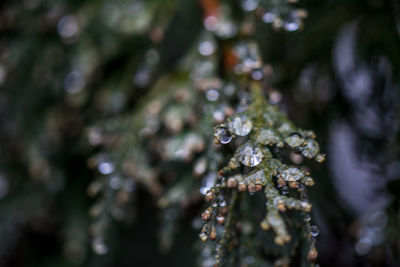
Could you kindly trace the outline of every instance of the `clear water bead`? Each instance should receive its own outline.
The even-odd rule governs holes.
[[[314,225],[310,227],[310,232],[311,236],[316,237],[319,235],[319,230],[317,226]]]
[[[273,131],[269,129],[262,129],[257,137],[256,141],[261,144],[266,145],[272,145],[276,144],[280,142],[280,137]]]
[[[299,180],[304,177],[304,174],[301,169],[294,167],[290,167],[280,171],[280,173],[282,177],[285,181],[292,182],[298,181]]]
[[[254,147],[249,143],[245,144],[239,148],[239,160],[241,161],[243,165],[247,166],[252,167],[256,166],[261,163],[263,156],[261,149],[258,147]]]
[[[224,127],[218,127],[215,131],[215,137],[220,143],[225,144],[229,143],[232,139],[232,136],[230,132]]]
[[[285,138],[285,143],[286,143],[292,148],[298,147],[302,146],[305,142],[305,141],[301,135],[296,133],[292,133],[292,134]]]
[[[229,130],[239,136],[244,136],[250,133],[250,132],[252,128],[252,123],[250,119],[246,116],[245,115],[241,115],[239,116],[235,116],[229,123]]]
[[[308,140],[306,145],[303,147],[302,147],[301,151],[304,156],[308,158],[312,158],[316,156],[319,152],[319,147],[318,143],[314,140],[310,139],[311,140]]]
[[[113,162],[109,161],[106,160],[99,163],[98,168],[98,169],[101,174],[106,175],[110,174],[115,170],[115,166]]]
[[[99,255],[103,255],[107,254],[108,250],[108,248],[107,246],[101,238],[95,238],[92,243],[92,248],[95,253]]]
[[[257,0],[242,0],[242,5],[241,3],[243,10],[247,11],[251,11],[255,10],[258,6],[259,5],[259,1]]]
[[[271,12],[269,12],[265,13],[262,17],[262,20],[266,23],[272,23],[275,19],[276,18],[275,14]]]

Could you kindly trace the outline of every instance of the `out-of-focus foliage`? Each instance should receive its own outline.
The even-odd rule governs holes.
[[[316,263],[322,266],[397,266],[400,262],[400,239],[398,121],[398,87],[400,75],[400,5],[395,1],[327,1],[245,0],[237,1],[195,0],[41,1],[27,0],[20,2],[3,0],[0,5],[0,266],[222,266],[307,266]],[[327,152],[327,163],[315,165],[325,159],[320,149]]]

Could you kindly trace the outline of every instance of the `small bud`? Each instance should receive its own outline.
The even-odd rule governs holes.
[[[222,207],[219,209],[219,211],[221,214],[226,214],[228,211],[228,207],[226,206]]]
[[[277,209],[282,212],[286,211],[286,207],[285,207],[284,203],[280,203],[277,205]]]
[[[210,219],[211,215],[211,208],[212,207],[208,208],[201,214],[201,218],[205,221],[208,221]]]
[[[282,187],[286,186],[286,183],[284,179],[280,178],[278,178],[277,181],[277,186],[278,188],[282,188]]]
[[[213,226],[212,225],[211,231],[209,236],[211,240],[215,240],[217,235],[216,234],[216,228]]]
[[[213,199],[213,194],[211,190],[208,190],[205,195],[205,199],[207,202],[211,202]]]
[[[276,244],[281,246],[285,243],[283,238],[280,236],[276,236],[274,240]]]
[[[202,231],[203,232],[200,232],[199,236],[202,242],[206,242],[208,238],[207,233]]]
[[[312,247],[309,251],[307,257],[308,260],[311,261],[315,261],[318,255],[318,252],[315,247]]]
[[[313,186],[314,185],[314,181],[311,177],[307,177],[305,181],[305,185],[308,186]]]
[[[315,158],[315,160],[319,163],[320,163],[324,162],[326,157],[325,156],[324,154],[318,154]]]
[[[306,201],[301,201],[301,209],[305,212],[310,212],[312,207],[311,203],[310,203]]]
[[[222,214],[218,214],[216,218],[218,224],[223,225],[225,222],[225,218]]]
[[[237,182],[236,179],[235,179],[231,177],[231,178],[228,179],[227,183],[227,187],[230,188],[235,188],[237,186]]]
[[[263,219],[260,224],[261,229],[265,231],[269,229],[270,227],[270,226],[266,219]]]
[[[299,185],[299,183],[297,182],[290,182],[289,185],[289,187],[293,188],[297,188]]]

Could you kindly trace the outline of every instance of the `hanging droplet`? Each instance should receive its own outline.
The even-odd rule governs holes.
[[[203,232],[200,232],[199,236],[202,242],[206,242],[208,238],[208,237],[207,233],[202,231]]]
[[[207,91],[206,94],[206,98],[210,101],[214,101],[218,100],[219,96],[219,92],[218,91],[214,89],[211,89]]]
[[[246,143],[239,148],[239,159],[242,163],[244,165],[249,167],[253,167],[256,166],[262,162],[263,156],[261,149],[258,147],[253,147],[250,143]]]
[[[215,44],[213,42],[209,41],[204,41],[200,43],[198,49],[199,53],[204,56],[208,56],[214,53],[215,49]]]
[[[212,210],[211,208],[207,208],[201,215],[201,216],[204,221],[208,221],[209,220],[211,216]]]
[[[310,203],[306,201],[301,201],[300,203],[301,207],[304,212],[309,212],[311,211],[311,207],[312,207],[311,203]]]
[[[107,175],[112,173],[115,169],[115,165],[111,161],[107,160],[100,162],[98,166],[98,169],[101,174]]]
[[[309,251],[307,257],[308,260],[311,261],[315,261],[318,255],[318,252],[315,247],[312,247]]]
[[[101,238],[95,238],[92,243],[92,248],[95,253],[100,255],[104,255],[108,252],[108,248],[107,246]]]
[[[225,222],[225,218],[222,214],[218,214],[216,217],[217,223],[221,225],[223,225]]]
[[[250,132],[252,128],[252,123],[250,119],[247,116],[243,115],[239,115],[241,116],[236,116],[230,121],[229,122],[229,130],[235,134],[239,136],[244,136],[250,133]]]
[[[314,225],[310,227],[310,232],[311,236],[316,237],[319,235],[319,230],[317,226]]]
[[[311,216],[308,214],[307,213],[304,217],[304,221],[307,222],[311,221]]]
[[[247,11],[251,11],[255,10],[258,6],[259,5],[259,1],[257,0],[242,0],[241,7],[242,5],[243,10]]]
[[[114,190],[119,190],[122,186],[122,179],[118,176],[114,176],[110,178],[109,183],[110,187]]]
[[[230,177],[227,181],[227,187],[230,188],[235,188],[237,185],[237,181],[236,179],[231,177],[231,179]]]
[[[290,182],[294,182],[300,180],[304,175],[304,174],[301,170],[301,169],[294,167],[290,167],[280,171],[281,177],[286,181]]]
[[[214,135],[217,141],[223,144],[227,144],[228,143],[232,140],[232,136],[229,130],[228,130],[224,127],[220,127],[216,128]]]
[[[262,17],[262,20],[266,23],[272,23],[275,19],[276,17],[274,13],[270,12],[266,12]]]
[[[299,134],[295,133],[292,133],[292,134],[285,138],[285,143],[289,145],[292,148],[294,148],[302,146],[305,142],[304,138]]]
[[[318,143],[314,140],[310,139],[311,140],[308,140],[306,145],[301,148],[301,151],[304,156],[310,159],[316,156],[319,152],[319,147]]]
[[[277,144],[279,143],[281,139],[280,139],[279,135],[272,130],[268,129],[262,129],[257,137],[256,142],[265,145],[272,145]]]

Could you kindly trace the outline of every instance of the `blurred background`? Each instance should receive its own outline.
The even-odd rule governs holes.
[[[57,266],[196,266],[199,252],[197,248],[199,217],[204,204],[199,189],[202,183],[199,178],[192,178],[193,168],[187,161],[205,141],[193,141],[189,155],[178,165],[169,165],[168,154],[157,154],[158,148],[182,128],[180,119],[197,101],[182,101],[187,95],[159,88],[185,83],[181,69],[197,60],[195,54],[209,56],[217,45],[207,39],[205,13],[210,5],[222,5],[222,16],[229,13],[229,19],[219,38],[235,38],[251,27],[251,35],[257,42],[263,59],[273,71],[270,81],[277,102],[295,124],[315,131],[322,151],[327,154],[327,161],[321,165],[309,163],[316,183],[309,193],[313,208],[312,215],[320,230],[317,245],[319,256],[317,262],[322,266],[400,266],[400,160],[399,131],[400,33],[400,3],[395,0],[308,0],[292,1],[244,0],[236,1],[158,0],[59,0],[55,1],[29,0],[16,1],[2,0],[0,4],[0,267]],[[302,21],[296,16],[277,21],[279,12],[307,12]],[[170,126],[169,133],[154,133],[152,129],[163,120]],[[144,143],[132,136],[141,129],[140,136],[150,136]],[[214,121],[206,122],[211,140]],[[169,107],[165,112],[158,113],[160,103]],[[202,72],[207,65],[194,66],[195,71]],[[179,177],[187,177],[187,183],[182,183]],[[188,124],[197,130],[195,121]]]

